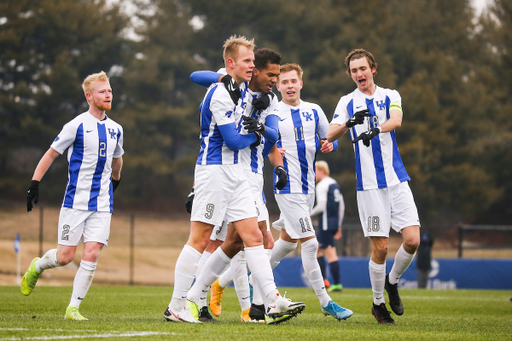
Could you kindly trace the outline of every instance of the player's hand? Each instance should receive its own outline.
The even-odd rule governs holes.
[[[370,145],[370,140],[372,139],[380,133],[382,131],[378,128],[374,128],[362,133],[355,139],[353,141],[354,144],[361,140],[362,140],[364,145],[367,147],[371,146]]]
[[[258,132],[262,134],[266,131],[266,127],[256,119],[252,117],[243,116],[243,124],[245,129],[250,133]]]
[[[38,187],[40,182],[36,180],[32,180],[29,188],[27,192],[27,212],[31,211],[33,207],[32,201],[34,201],[34,205],[38,203],[39,194],[39,190]]]
[[[278,178],[278,180],[275,185],[276,189],[280,190],[284,188],[288,182],[288,178],[287,173],[283,166],[277,166],[274,172]]]
[[[269,93],[264,93],[259,97],[253,99],[252,104],[254,108],[261,111],[267,109],[269,106],[275,95],[271,90]]]
[[[221,81],[225,86],[231,98],[235,105],[237,105],[238,101],[241,97],[241,92],[238,83],[236,83],[234,79],[228,74],[222,77]]]
[[[112,179],[113,191],[114,193],[115,191],[119,185],[119,184],[121,180],[121,179],[118,180]]]
[[[190,192],[185,203],[185,205],[186,209],[189,214],[191,213],[193,201],[195,196],[194,189],[193,187]]]
[[[364,118],[372,115],[369,113],[369,109],[365,109],[357,112],[346,122],[346,127],[349,128],[350,128],[356,125],[361,124],[364,122]]]
[[[321,147],[320,151],[325,154],[328,153],[332,152],[334,149],[333,145],[332,143],[327,141],[328,140],[321,140]]]
[[[255,134],[257,138],[256,143],[255,141],[252,145],[251,143],[251,147],[256,147],[260,145],[262,140],[262,134],[257,131],[254,131],[254,135]]]

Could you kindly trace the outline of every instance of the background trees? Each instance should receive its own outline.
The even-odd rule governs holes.
[[[254,37],[258,47],[270,47],[282,53],[284,63],[297,62],[305,69],[303,99],[320,104],[330,119],[340,96],[353,90],[354,86],[344,69],[344,57],[353,48],[362,47],[371,51],[379,63],[377,85],[398,89],[402,96],[405,121],[397,133],[401,153],[409,173],[422,220],[431,223],[450,223],[486,212],[489,219],[505,221],[511,215],[512,185],[510,174],[511,123],[506,119],[512,106],[509,95],[512,85],[512,57],[508,47],[512,45],[512,6],[508,1],[496,0],[481,18],[475,18],[467,0],[444,1],[440,0],[369,0],[364,2],[348,0],[306,2],[297,0],[233,0],[228,3],[220,0],[149,0],[141,3],[124,1],[112,5],[104,2],[43,0],[39,1],[19,0],[0,3],[0,197],[23,201],[25,190],[36,163],[65,122],[87,108],[79,84],[87,74],[101,70],[109,71],[115,96],[112,117],[124,125],[126,155],[122,186],[116,199],[117,207],[182,213],[184,200],[193,180],[193,170],[198,148],[198,107],[205,90],[188,79],[189,74],[196,69],[217,69],[222,67],[222,42],[234,33]],[[352,147],[347,137],[342,137],[338,152],[318,157],[328,161],[345,194],[349,214],[356,214],[354,195],[355,185]],[[65,162],[62,157],[42,182],[42,201],[57,203],[61,200]],[[134,18],[138,19],[136,40],[128,33]],[[137,5],[129,14],[119,10],[119,5]],[[267,197],[272,198],[269,186]]]

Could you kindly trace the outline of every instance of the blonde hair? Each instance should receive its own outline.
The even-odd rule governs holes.
[[[224,48],[223,52],[223,56],[225,64],[227,65],[227,59],[231,58],[236,61],[238,57],[239,47],[244,45],[247,49],[254,50],[255,46],[254,39],[249,40],[244,36],[233,35],[227,39],[224,43],[223,48]]]
[[[82,84],[82,87],[85,95],[92,92],[93,84],[97,82],[98,81],[102,81],[106,82],[110,80],[109,79],[107,75],[104,71],[100,71],[102,72],[92,74],[86,77]]]
[[[318,172],[318,170],[322,170],[327,176],[330,176],[330,172],[329,167],[326,161],[318,161],[314,164]]]
[[[300,81],[302,81],[303,71],[303,70],[300,65],[293,63],[288,63],[290,64],[285,64],[280,67],[280,72],[281,74],[292,71],[296,71],[297,74]]]

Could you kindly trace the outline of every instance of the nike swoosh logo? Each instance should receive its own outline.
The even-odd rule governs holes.
[[[288,118],[283,118],[285,119],[282,119],[279,121],[283,121],[287,119]]]
[[[94,130],[86,130],[86,133],[89,133],[93,131]]]
[[[362,107],[362,105],[360,106],[356,106],[356,109],[358,109]]]

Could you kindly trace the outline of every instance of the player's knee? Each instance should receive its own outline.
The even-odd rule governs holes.
[[[315,259],[318,251],[318,242],[316,238],[312,238],[302,243],[301,246],[302,254],[303,254],[315,257]]]
[[[420,244],[420,239],[419,235],[417,236],[410,237],[405,240],[404,241],[404,248],[408,253],[413,254],[418,248]]]

